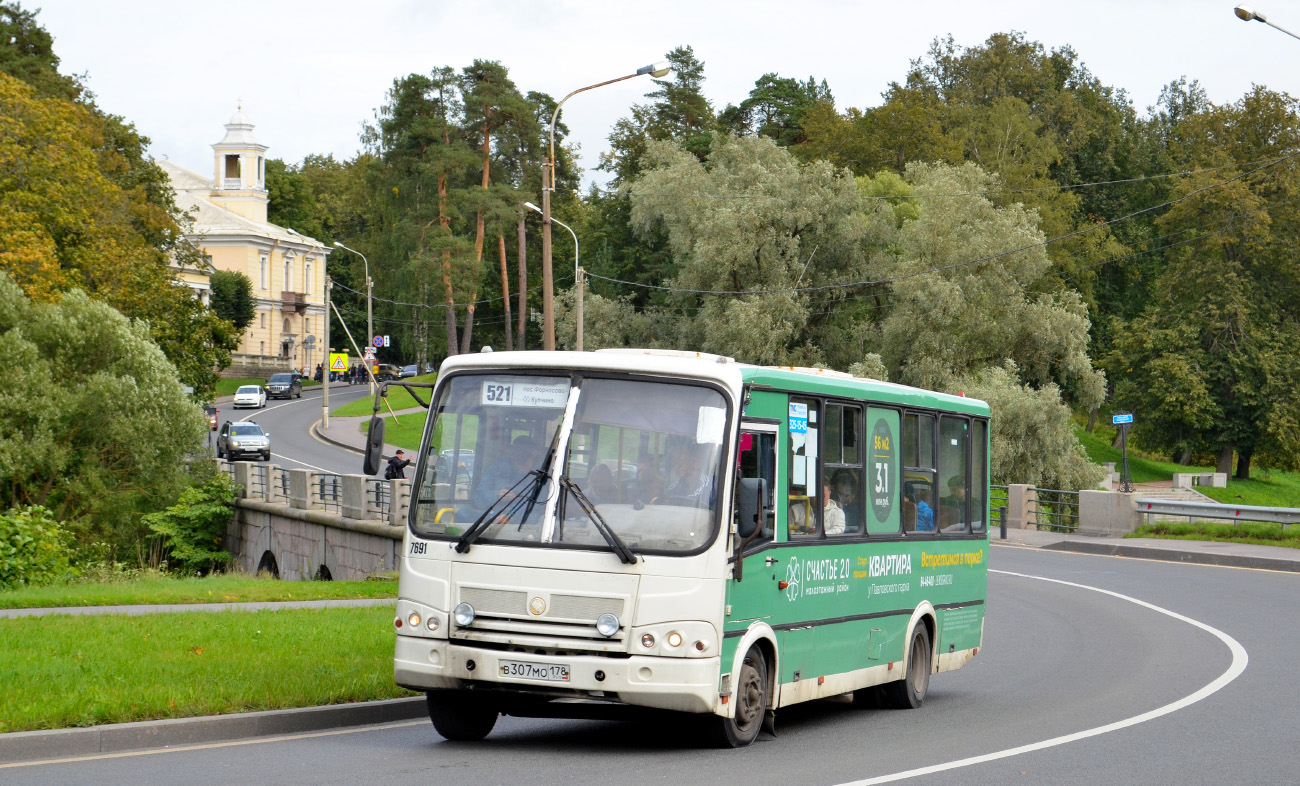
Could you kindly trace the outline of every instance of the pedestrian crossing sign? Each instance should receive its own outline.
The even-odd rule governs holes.
[[[345,353],[330,353],[330,371],[342,371],[344,372],[348,370],[348,355]]]

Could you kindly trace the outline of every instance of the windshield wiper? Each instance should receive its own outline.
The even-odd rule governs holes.
[[[527,473],[497,500],[490,504],[457,541],[455,549],[458,553],[466,553],[472,545],[498,516],[510,517],[519,511],[520,506],[526,506],[520,521],[520,528],[535,507],[540,490],[549,481],[550,475],[542,470],[532,470]],[[525,484],[531,477],[531,483]],[[523,496],[526,490],[527,496]]]
[[[526,500],[526,505],[520,518],[519,529],[521,529],[536,505],[541,491],[550,480],[551,476],[549,471],[555,455],[561,429],[557,428],[541,468],[529,471],[505,493],[482,513],[458,540],[455,549],[458,553],[467,553],[470,547],[495,518],[494,511],[499,515],[504,514],[508,518],[519,509],[520,505]],[[531,477],[533,480],[526,498],[521,496],[523,489],[519,488]]]
[[[605,521],[594,505],[581,489],[566,475],[561,477],[560,484],[563,489],[571,493],[619,558],[624,564],[636,564],[637,556],[630,548]],[[561,503],[566,498],[562,496]]]

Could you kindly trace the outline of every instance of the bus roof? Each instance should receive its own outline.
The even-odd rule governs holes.
[[[525,368],[533,370],[553,369],[566,372],[575,369],[635,372],[716,381],[734,390],[744,383],[792,392],[802,392],[876,401],[883,403],[918,406],[988,416],[990,407],[981,400],[935,392],[882,381],[860,378],[828,369],[756,366],[737,362],[732,358],[706,353],[677,350],[619,348],[585,352],[487,352],[457,355],[446,359],[440,369],[440,374],[466,368],[498,369]]]

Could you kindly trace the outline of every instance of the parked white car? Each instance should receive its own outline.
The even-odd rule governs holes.
[[[246,385],[238,388],[233,398],[232,405],[235,408],[243,408],[248,407],[263,408],[266,406],[267,396],[265,389],[257,385]]]

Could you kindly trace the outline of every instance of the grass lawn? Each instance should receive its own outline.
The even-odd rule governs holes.
[[[1125,537],[1174,539],[1228,542],[1300,548],[1300,527],[1294,526],[1283,529],[1282,524],[1258,523],[1165,522],[1144,525]]]
[[[401,447],[407,450],[418,451],[427,418],[427,412],[405,414],[400,416],[400,423],[395,423],[392,415],[383,418],[386,422],[385,431],[385,442]],[[367,427],[367,423],[361,423],[363,433]]]
[[[248,612],[192,613],[133,616],[109,615],[0,619],[0,732],[87,726],[100,724],[321,705],[415,695],[393,684],[393,609],[384,606],[354,609],[314,609]]]
[[[81,606],[289,601],[366,598],[396,598],[397,584],[396,580],[372,581],[284,581],[232,574],[197,578],[153,578],[127,582],[87,583],[0,590],[0,608],[31,608]]]
[[[1250,480],[1242,481],[1229,477],[1227,488],[1196,487],[1198,491],[1221,503],[1281,507],[1300,507],[1300,473],[1266,470],[1254,468]],[[1183,466],[1177,463],[1139,456],[1130,446],[1129,463],[1133,481],[1139,483],[1172,479],[1173,473],[1214,472],[1214,467]],[[1116,432],[1110,425],[1099,423],[1091,435],[1076,425],[1076,434],[1091,460],[1098,463],[1115,462],[1118,470],[1122,465],[1122,452],[1110,446]]]
[[[331,414],[339,417],[358,416],[369,416],[373,413],[374,402],[373,397],[368,396],[330,410]],[[387,399],[393,410],[399,411],[403,409],[420,406],[405,389],[394,387],[389,389]],[[414,377],[403,381],[427,383],[436,382],[437,374],[429,374]],[[421,398],[428,401],[430,390],[420,389]],[[389,409],[381,403],[381,411],[386,413]]]

